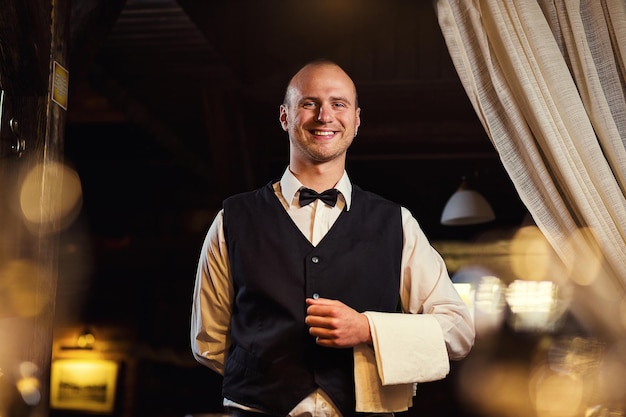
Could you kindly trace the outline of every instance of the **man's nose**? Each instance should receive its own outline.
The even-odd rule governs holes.
[[[332,113],[330,107],[327,105],[320,105],[319,110],[318,108],[317,120],[321,122],[328,122],[332,121]]]

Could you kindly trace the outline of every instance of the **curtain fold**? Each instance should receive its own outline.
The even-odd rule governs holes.
[[[619,0],[574,1],[570,0],[437,0],[435,4],[440,26],[457,72],[474,108],[523,202],[564,265],[564,279],[576,286],[579,294],[577,301],[586,315],[591,314],[607,331],[617,334],[625,329],[614,317],[623,299],[626,286],[626,109],[625,93],[626,2]],[[598,311],[593,303],[612,303],[608,311]]]

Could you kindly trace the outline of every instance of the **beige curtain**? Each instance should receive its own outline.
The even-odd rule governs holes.
[[[626,243],[626,1],[618,0],[434,0],[440,26],[456,69],[473,106],[525,205],[564,266],[562,278],[573,287],[575,295],[573,311],[582,322],[615,336],[625,333]]]

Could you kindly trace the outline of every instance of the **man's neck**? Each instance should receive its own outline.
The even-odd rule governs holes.
[[[345,165],[336,163],[312,164],[299,164],[291,162],[289,168],[294,175],[304,186],[320,192],[334,187],[344,174],[345,169]]]

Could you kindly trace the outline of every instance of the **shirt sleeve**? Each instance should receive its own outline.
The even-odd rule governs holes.
[[[402,216],[404,237],[400,294],[404,313],[408,313],[412,315],[392,313],[367,313],[370,324],[378,371],[384,385],[432,381],[445,377],[449,370],[449,360],[460,360],[468,354],[474,342],[475,332],[472,316],[451,282],[443,259],[430,244],[415,219],[406,208],[402,208]]]
[[[193,295],[191,318],[191,343],[192,353],[198,362],[223,375],[225,359],[230,345],[230,320],[234,290],[233,289],[227,250],[223,228],[223,211],[220,211],[215,218],[205,238],[199,258]]]

